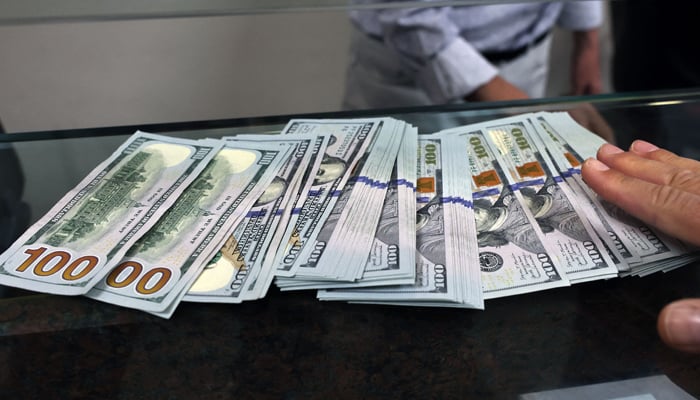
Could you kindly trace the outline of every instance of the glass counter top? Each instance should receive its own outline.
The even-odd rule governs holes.
[[[690,395],[700,396],[700,357],[677,352],[663,345],[656,332],[656,315],[665,304],[679,298],[700,296],[700,265],[692,264],[668,273],[641,278],[618,278],[488,301],[484,310],[379,306],[317,301],[314,292],[283,293],[273,287],[264,299],[237,305],[182,303],[170,321],[81,297],[52,296],[5,288],[0,299],[0,391],[4,398],[287,398],[514,398],[525,393],[664,374]],[[0,135],[2,189],[5,198],[15,198],[25,206],[9,209],[2,221],[4,243],[16,237],[137,129],[183,137],[218,137],[239,132],[276,133],[292,116],[272,116],[262,118],[188,122]],[[427,108],[305,115],[318,118],[390,116],[416,124],[424,134],[442,123],[466,124],[529,111],[562,110],[596,116],[595,126],[613,130],[621,147],[639,136],[693,156],[700,153],[700,92],[679,92],[600,96]]]

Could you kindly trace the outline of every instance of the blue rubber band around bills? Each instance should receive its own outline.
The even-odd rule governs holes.
[[[362,183],[368,186],[375,188],[384,189],[388,187],[389,183],[377,181],[365,176],[359,176],[355,178],[356,183],[357,182]]]
[[[500,190],[496,188],[492,188],[490,189],[489,189],[473,193],[472,198],[475,199],[492,196],[500,194]]]
[[[413,190],[415,190],[415,185],[411,182],[405,179],[395,179],[397,180],[392,180],[391,179],[390,184],[394,184],[398,186],[405,186]]]
[[[440,202],[443,204],[458,204],[464,206],[468,208],[472,208],[473,204],[474,203],[470,200],[465,199],[457,196],[448,196],[444,197],[440,197]]]
[[[520,190],[521,188],[538,185],[543,185],[545,180],[541,179],[538,179],[530,181],[516,183],[508,186],[514,191]]]

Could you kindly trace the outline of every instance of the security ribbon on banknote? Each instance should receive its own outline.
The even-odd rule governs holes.
[[[552,114],[545,115],[536,115],[530,118],[537,132],[540,139],[545,145],[547,153],[553,162],[557,170],[575,194],[579,205],[583,211],[591,225],[606,245],[606,249],[620,272],[630,271],[630,263],[640,263],[641,257],[629,251],[630,245],[618,234],[605,216],[599,205],[591,198],[591,194],[585,189],[585,185],[580,176],[580,167],[584,159],[556,133],[548,121]]]

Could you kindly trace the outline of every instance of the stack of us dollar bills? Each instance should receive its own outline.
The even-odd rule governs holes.
[[[0,256],[0,284],[60,295],[79,295],[169,318],[181,302],[237,303],[264,297],[273,281],[282,291],[318,289],[318,299],[401,305],[484,308],[484,300],[520,294],[601,279],[671,270],[697,259],[695,249],[644,224],[597,197],[580,178],[580,165],[604,142],[572,120],[567,113],[542,113],[522,115],[420,135],[415,127],[393,118],[330,120],[291,120],[278,135],[240,135],[218,139],[192,140],[137,132],[96,168]]]

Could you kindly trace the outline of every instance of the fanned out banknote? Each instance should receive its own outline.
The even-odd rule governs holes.
[[[349,179],[338,200],[325,220],[320,222],[321,228],[312,245],[307,247],[307,251],[300,256],[302,262],[297,276],[346,281],[354,281],[361,275],[381,212],[381,207],[387,187],[392,167],[398,151],[405,125],[402,121],[385,119],[380,121],[379,126],[371,142],[353,170],[348,170]]]
[[[639,263],[641,258],[629,250],[628,245],[623,242],[605,217],[603,212],[595,201],[589,197],[591,195],[581,186],[586,184],[580,179],[580,167],[584,159],[556,133],[545,117],[536,115],[530,118],[538,133],[539,138],[543,142],[546,149],[546,153],[552,161],[560,176],[569,184],[569,188],[573,191],[579,206],[598,235],[605,244],[606,251],[614,262],[619,272],[623,274],[630,269],[629,263]]]
[[[207,265],[213,254],[238,223],[243,220],[253,204],[272,181],[282,164],[291,155],[292,145],[285,148],[262,142],[227,142],[198,177],[182,194],[159,222],[131,247],[126,255],[101,283],[88,292],[87,296],[98,300],[151,312],[162,313],[169,317],[189,287]],[[223,268],[242,287],[247,275],[232,263]],[[221,279],[218,284],[229,285],[229,281]]]
[[[128,249],[158,221],[213,158],[222,146],[220,141],[195,141],[137,132],[66,195],[43,217],[25,232],[0,258],[0,283],[36,291],[67,295],[85,294],[120,262]]]
[[[326,139],[316,135],[316,140],[308,144],[312,147],[306,147],[303,159],[297,160],[301,155],[300,151],[295,152],[295,163],[286,171],[293,171],[294,176],[293,183],[290,187],[289,192],[289,196],[283,199],[284,210],[274,223],[277,225],[275,229],[274,235],[270,235],[270,243],[267,247],[266,252],[260,259],[262,263],[261,268],[261,276],[250,284],[244,297],[244,300],[252,300],[264,297],[272,283],[276,273],[276,255],[279,248],[278,243],[282,242],[285,237],[287,237],[285,228],[290,225],[294,214],[294,200],[301,198],[300,188],[304,182],[305,174],[309,166],[319,154],[317,147],[323,143],[327,143]],[[297,140],[304,137],[303,135],[297,135],[291,140]]]
[[[311,153],[307,168],[302,175],[299,191],[295,193],[290,217],[286,227],[272,246],[277,246],[277,249],[271,249],[274,255],[274,259],[268,259],[273,265],[276,276],[293,276],[294,257],[298,254],[300,237],[300,231],[307,220],[306,215],[315,212],[314,200],[310,200],[309,196],[315,196],[319,193],[311,189],[316,182],[316,176],[320,173],[324,161],[326,148],[332,135],[328,134],[315,134],[317,138]],[[290,251],[294,246],[296,250]]]
[[[350,205],[344,208],[327,242],[327,251],[319,258],[319,262],[331,266],[330,274],[338,280],[355,281],[362,277],[369,252],[375,237],[375,232],[379,222],[391,175],[404,133],[409,128],[403,121],[389,120],[384,123],[389,125],[376,135],[367,156],[364,166],[353,179],[356,181],[355,190],[350,199]]]
[[[304,271],[299,271],[315,250],[312,246],[325,222],[343,191],[350,177],[350,173],[358,164],[372,141],[375,134],[381,127],[381,119],[369,119],[365,120],[291,120],[282,133],[286,135],[316,133],[330,136],[319,169],[313,177],[313,182],[305,200],[294,228],[293,236],[284,244],[278,257],[279,264],[278,269],[289,271],[290,276],[307,274],[314,277],[311,266]]]
[[[487,299],[570,285],[563,267],[545,245],[543,236],[531,211],[516,194],[508,181],[505,170],[495,155],[498,150],[491,148],[483,130],[476,130],[464,134],[468,143],[465,156],[469,159],[473,200],[477,231],[477,237],[484,295]]]
[[[303,172],[311,159],[314,144],[318,139],[316,135],[301,135],[297,138],[278,136],[252,137],[245,134],[240,137],[228,138],[227,144],[234,146],[243,144],[250,145],[262,143],[292,150],[284,159],[281,166],[275,170],[276,174],[242,220],[232,231],[226,241],[189,289],[182,301],[237,303],[258,298],[262,292],[266,292],[270,282],[269,276],[271,263],[264,264],[264,260],[273,241],[273,237],[281,237],[275,233],[283,229],[291,214],[291,204],[300,185]],[[259,180],[258,185],[263,186],[264,182]]]

